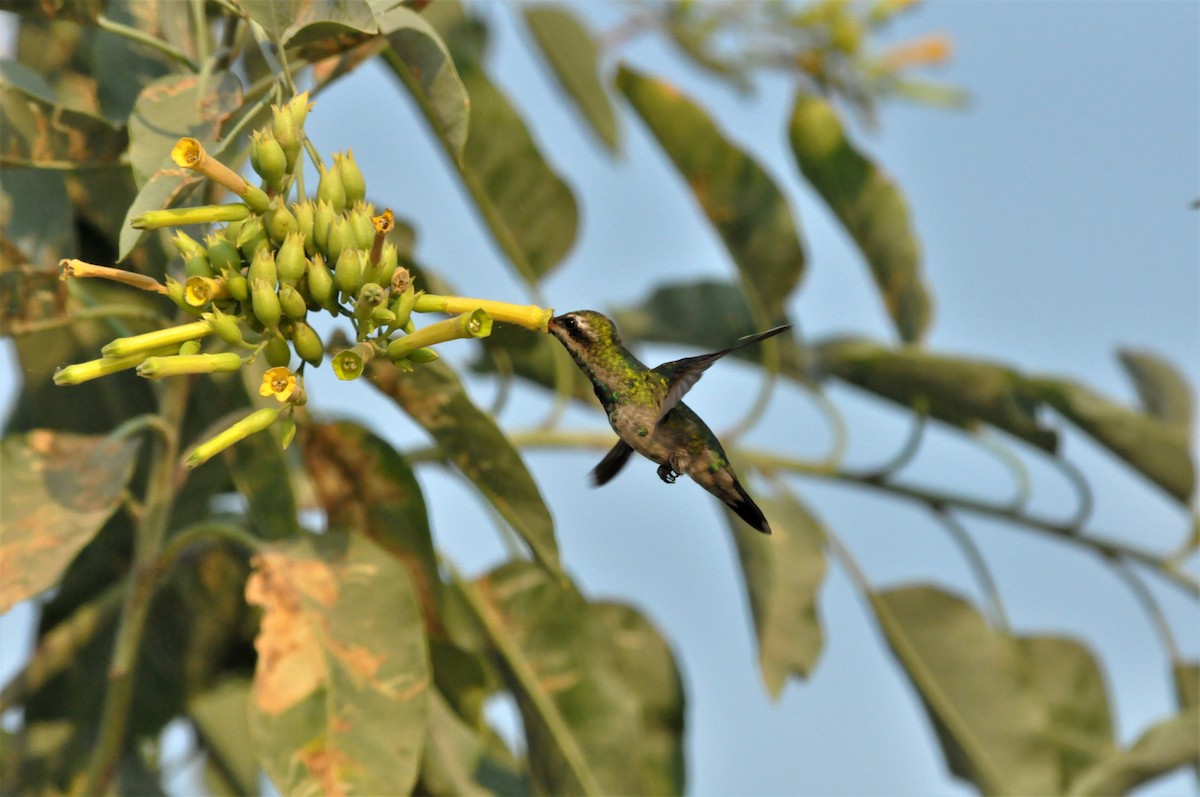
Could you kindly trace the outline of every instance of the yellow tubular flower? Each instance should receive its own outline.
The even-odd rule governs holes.
[[[197,340],[213,333],[213,327],[206,321],[201,320],[178,326],[133,336],[114,339],[100,349],[103,356],[112,359],[171,345],[177,345],[189,340]]]
[[[126,270],[96,265],[75,259],[63,259],[59,264],[62,269],[61,279],[74,278],[100,278],[125,284],[139,289],[163,294],[167,293],[167,288],[156,280],[151,277]]]
[[[440,312],[450,314],[466,313],[476,309],[482,309],[496,321],[517,324],[533,331],[546,332],[548,324],[554,310],[533,305],[518,305],[497,301],[454,296],[444,296],[425,294],[417,298],[414,308],[415,312]]]
[[[187,279],[185,290],[185,299],[188,304],[194,307],[199,307],[205,305],[214,300],[229,297],[230,293],[227,285],[224,279],[196,276]]]
[[[260,395],[265,397],[272,396],[278,401],[283,403],[293,399],[298,393],[302,393],[297,376],[285,366],[269,368],[265,373],[260,388]]]
[[[243,198],[251,208],[257,212],[264,212],[267,208],[269,199],[263,191],[252,186],[241,176],[208,154],[198,140],[187,137],[179,139],[171,152],[172,159],[176,165],[199,173]]]
[[[204,463],[220,452],[252,434],[265,430],[274,422],[282,411],[282,408],[265,408],[252,413],[222,432],[197,446],[188,456],[184,464],[190,469],[195,468]]]

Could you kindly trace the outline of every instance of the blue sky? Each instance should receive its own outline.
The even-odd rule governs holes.
[[[972,104],[958,112],[895,103],[884,107],[878,129],[857,139],[896,179],[909,198],[937,306],[929,347],[1009,362],[1026,371],[1069,375],[1126,401],[1135,397],[1114,356],[1116,346],[1138,346],[1161,353],[1200,385],[1200,215],[1188,206],[1200,193],[1200,5],[1189,2],[944,2],[922,6],[888,31],[891,40],[939,29],[952,36],[957,54],[936,76],[969,90]],[[599,454],[533,452],[526,457],[556,518],[565,563],[588,595],[632,601],[657,622],[680,658],[689,695],[689,781],[693,794],[970,794],[947,774],[920,705],[884,645],[862,600],[835,566],[820,597],[827,649],[809,681],[790,683],[779,703],[770,702],[761,684],[735,554],[714,501],[689,482],[668,488],[640,461],[601,491],[588,489],[586,475]],[[529,50],[506,7],[484,7],[497,30],[493,73],[520,107],[546,154],[577,191],[583,221],[575,250],[543,287],[548,302],[560,311],[628,304],[662,281],[732,275],[732,264],[678,178],[633,114],[622,112],[624,155],[615,163],[591,141]],[[307,127],[322,153],[353,147],[373,197],[418,225],[418,255],[466,294],[526,301],[420,120],[378,69],[366,68],[320,99]],[[968,527],[990,562],[1017,631],[1067,633],[1087,640],[1106,665],[1119,738],[1127,743],[1172,706],[1162,649],[1130,595],[1089,555],[1012,527],[969,519]],[[852,332],[891,339],[865,267],[823,206],[800,184],[784,132],[793,87],[781,77],[766,80],[749,100],[680,65],[665,48],[646,38],[620,53],[636,64],[669,77],[708,106],[728,135],[755,153],[787,192],[808,243],[811,271],[790,308],[808,336]],[[924,579],[979,597],[958,552],[922,509],[812,480],[794,485],[879,587]],[[1185,535],[1187,515],[1103,451],[1076,435],[1067,435],[1065,451],[1094,481],[1098,506],[1091,527],[1155,550],[1168,550]],[[484,507],[449,473],[421,469],[438,543],[468,572],[480,572],[504,554]],[[1003,469],[951,435],[935,435],[910,473],[914,479],[1000,497],[1008,488]],[[782,389],[751,442],[814,458],[823,454],[830,436],[807,400]],[[363,386],[336,382],[329,374],[308,381],[317,409],[369,420],[403,446],[424,445],[421,433]],[[850,465],[877,462],[901,443],[906,426],[896,415],[845,389],[833,390],[851,425]],[[741,417],[757,388],[752,370],[722,362],[689,395],[688,402],[718,430]],[[1189,657],[1200,657],[1200,614],[1170,589],[1155,588]],[[520,428],[543,417],[548,401],[534,390],[518,388],[500,419]],[[1065,514],[1066,491],[1052,471],[1033,463],[1036,508]],[[603,416],[582,406],[567,412],[566,428],[604,429]],[[1190,773],[1152,785],[1146,793],[1195,792]],[[588,18],[611,23],[616,5],[585,4]],[[647,360],[662,361],[689,353],[670,346],[643,351]],[[488,381],[471,381],[472,394],[486,407],[496,390]],[[6,641],[18,635],[23,611],[0,621]],[[19,661],[5,644],[3,675]],[[465,342],[450,356],[472,357]]]

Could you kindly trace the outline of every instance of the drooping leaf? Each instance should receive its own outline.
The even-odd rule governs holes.
[[[265,610],[256,644],[258,660],[252,694],[251,729],[262,765],[281,794],[406,794],[416,781],[426,736],[430,674],[419,605],[403,566],[364,535],[331,533],[319,537],[307,537],[263,550],[254,560],[255,571],[246,585],[246,601]]]
[[[486,748],[479,735],[454,712],[439,693],[435,689],[430,696],[428,743],[425,748],[421,776],[422,792],[441,797],[467,795],[476,796],[492,794],[477,781],[477,772],[483,764]]]
[[[331,529],[354,529],[366,535],[404,564],[423,611],[428,628],[436,628],[440,622],[438,605],[440,579],[423,496],[410,466],[390,444],[353,422],[314,424],[307,428],[302,440],[308,470]]]
[[[276,540],[292,538],[300,533],[296,502],[283,453],[277,440],[269,435],[253,435],[226,450],[224,458],[236,489],[246,499],[250,518],[259,535],[265,539]]]
[[[1060,781],[1056,750],[1047,743],[1052,714],[1031,680],[1028,662],[1018,645],[1009,637],[989,627],[980,614],[966,601],[930,586],[915,586],[874,593],[869,598],[889,645],[922,700],[939,737],[948,766],[954,774],[973,783],[985,794],[1054,794]]]
[[[665,669],[661,640],[640,621],[631,622],[624,608],[599,609],[589,604],[566,580],[558,581],[530,563],[513,561],[491,572],[473,586],[476,607],[522,715],[535,791],[546,794],[639,794],[682,786],[677,749],[669,742],[670,729],[681,723],[677,701],[678,675]],[[654,739],[643,752],[631,759],[630,740]],[[621,633],[630,633],[622,644]],[[614,629],[619,643],[614,647]]]
[[[618,128],[615,113],[607,93],[599,78],[599,49],[590,32],[570,11],[560,6],[539,5],[523,7],[525,22],[562,89],[573,102],[598,138],[613,152],[618,148]]]
[[[67,565],[118,508],[132,473],[139,441],[125,437],[92,437],[38,429],[27,433],[9,436],[0,441],[0,472],[5,489],[0,492],[0,517],[4,518],[0,540],[0,613],[58,583]]]
[[[1180,373],[1164,359],[1149,351],[1127,348],[1118,350],[1119,360],[1133,381],[1144,411],[1149,415],[1170,426],[1179,428],[1190,438],[1194,417],[1194,399],[1192,389]]]
[[[804,251],[788,200],[760,164],[726,138],[703,108],[667,82],[622,66],[617,73],[617,86],[637,112],[690,187],[698,203],[722,239],[740,273],[746,290],[753,292],[769,317],[778,315],[803,276],[806,264]]]
[[[1059,781],[1054,793],[1063,793],[1077,775],[1112,753],[1115,749],[1112,722],[1104,679],[1096,660],[1091,651],[1081,643],[1064,637],[1034,636],[1018,638],[1018,643],[1029,661],[1029,670],[1042,697],[1048,706],[1053,731],[1045,742],[1059,751]]]
[[[453,371],[440,363],[423,364],[411,373],[403,373],[390,364],[376,359],[371,362],[368,373],[372,384],[392,399],[433,437],[447,460],[474,484],[497,511],[521,536],[538,559],[553,572],[558,572],[560,566],[552,519],[538,488],[517,451],[503,434],[492,417],[473,405]]]
[[[484,66],[489,30],[481,19],[467,18],[457,1],[431,4],[422,14],[443,37],[452,55],[458,73],[470,99],[470,129],[463,152],[461,174],[482,217],[503,250],[507,243],[519,250],[532,273],[521,275],[530,279],[541,279],[560,263],[573,246],[578,222],[577,204],[571,190],[545,160],[514,105],[488,76]]]
[[[745,65],[719,51],[717,43],[719,38],[719,26],[711,24],[711,20],[700,16],[696,5],[692,3],[675,3],[667,6],[667,32],[672,43],[696,66],[710,75],[727,82],[739,92],[746,93],[753,88]]]
[[[768,691],[776,699],[780,696],[789,674],[807,678],[819,657],[823,644],[823,635],[817,612],[817,596],[825,575],[824,532],[819,521],[796,499],[759,502],[770,521],[773,533],[769,538],[750,528],[731,511],[726,514],[738,553],[758,640],[760,669]]]
[[[124,129],[117,128],[101,117],[60,104],[52,89],[37,72],[17,62],[0,59],[0,166],[7,168],[22,166],[65,168],[81,165],[91,167],[116,160],[125,149],[128,137]]]
[[[388,43],[423,95],[440,129],[439,133],[448,143],[455,156],[461,160],[468,134],[471,102],[445,43],[435,30],[420,15],[387,36]],[[385,58],[386,63],[394,69],[399,67]]]
[[[874,163],[858,151],[846,136],[835,110],[829,102],[817,96],[802,92],[797,95],[790,122],[789,134],[792,150],[801,173],[828,205],[855,242],[869,265],[878,290],[902,340],[906,342],[920,342],[931,321],[932,301],[921,272],[919,245],[913,228],[907,203],[893,181]]]
[[[251,797],[259,793],[258,775],[259,769],[248,722],[251,686],[249,679],[239,677],[228,679],[191,699],[188,704],[188,713],[197,730],[208,757],[207,768],[227,791],[240,797]]]
[[[1177,426],[1167,425],[1156,418],[1121,405],[1076,382],[1057,378],[1038,378],[1027,380],[1030,390],[1088,435],[1182,503],[1189,501],[1194,488],[1195,476],[1194,466],[1189,449],[1189,437]]]
[[[1097,795],[1124,794],[1137,786],[1155,779],[1185,765],[1200,763],[1200,713],[1193,709],[1157,723],[1141,735],[1133,745],[1102,761],[1078,777],[1072,784],[1069,795]]]
[[[1028,389],[1022,376],[1010,368],[990,362],[930,353],[911,348],[890,349],[868,341],[855,339],[832,339],[819,343],[814,350],[821,367],[841,379],[907,408],[922,409],[933,417],[954,425],[970,428],[982,422],[992,425],[1047,451],[1056,451],[1057,434],[1039,423],[1037,416],[1038,395]]]

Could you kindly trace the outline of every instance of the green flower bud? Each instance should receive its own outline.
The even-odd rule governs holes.
[[[307,266],[304,250],[304,237],[302,233],[294,232],[287,236],[279,250],[276,260],[277,275],[280,283],[294,285],[304,276]]]
[[[438,360],[440,356],[435,350],[428,348],[423,348],[412,351],[407,355],[407,359],[413,363],[424,364]]]
[[[147,211],[131,221],[131,227],[141,230],[150,230],[195,224],[204,224],[245,220],[250,216],[250,208],[241,203]]]
[[[300,127],[296,122],[295,116],[288,106],[279,107],[273,105],[272,133],[274,138],[280,146],[285,156],[286,164],[286,171],[290,173],[294,172],[301,150],[302,142],[300,135]]]
[[[271,240],[277,244],[282,243],[289,234],[298,230],[298,224],[295,217],[283,202],[281,198],[277,198],[271,205],[264,217],[266,231]]]
[[[252,306],[255,317],[269,330],[277,329],[282,315],[282,307],[274,286],[261,279],[255,279],[250,281]]]
[[[202,248],[198,253],[188,257],[185,261],[185,273],[189,278],[194,277],[212,278],[215,273]]]
[[[278,291],[279,301],[284,314],[289,318],[295,320],[303,320],[307,313],[307,304],[302,294],[291,285],[285,283]]]
[[[361,249],[370,250],[375,239],[375,229],[370,215],[360,202],[348,215],[349,220],[353,235],[354,245]]]
[[[335,302],[333,277],[320,254],[315,254],[308,262],[308,289],[310,297],[318,304],[324,307],[328,308]]]
[[[313,255],[317,250],[315,244],[314,232],[315,212],[315,205],[310,201],[293,204],[292,209],[293,214],[296,218],[298,230],[304,237],[304,247],[306,255]]]
[[[394,324],[398,327],[404,327],[409,321],[419,294],[412,288],[411,281],[402,293],[395,293],[395,285],[396,281],[393,277],[393,294],[395,298],[390,307],[396,318]]]
[[[290,364],[292,351],[288,343],[281,335],[273,334],[268,338],[264,353],[266,359],[269,365],[273,367],[286,367]]]
[[[381,305],[387,299],[387,292],[381,285],[372,282],[368,282],[361,287],[358,293],[356,307],[364,307],[371,310]]]
[[[370,320],[375,326],[380,327],[393,324],[396,319],[395,314],[385,306],[380,305],[372,310],[370,316]]]
[[[339,214],[347,208],[347,199],[344,185],[342,183],[339,166],[340,161],[335,158],[334,165],[325,171],[320,178],[317,191],[317,199],[330,202],[335,212]]]
[[[352,204],[364,199],[366,192],[365,179],[354,159],[352,151],[348,150],[344,156],[335,153],[333,159],[338,165],[347,203]]]
[[[185,463],[189,469],[193,469],[206,462],[217,454],[250,435],[267,429],[280,415],[282,408],[264,408],[250,414],[219,434],[197,446],[188,456]]]
[[[196,340],[190,340],[192,341],[187,341],[180,345],[178,352],[179,355],[184,356],[196,355],[196,354],[200,353],[201,345],[200,341]]]
[[[258,280],[265,282],[274,289],[278,281],[277,268],[274,253],[267,247],[256,252],[246,275],[251,284]]]
[[[249,297],[249,283],[246,277],[239,273],[226,271],[223,275],[231,297],[240,302],[245,302]]]
[[[204,315],[205,320],[209,322],[213,329],[220,338],[231,345],[242,346],[248,345],[244,339],[238,317],[224,313],[214,307],[213,313]]]
[[[335,265],[334,276],[334,281],[344,300],[357,295],[363,273],[362,260],[357,249],[348,248],[343,250]]]
[[[320,366],[324,355],[324,346],[317,332],[309,325],[302,321],[296,321],[292,333],[292,342],[297,355],[314,366]]]
[[[331,364],[336,376],[343,381],[351,381],[360,377],[364,372],[367,364],[376,354],[375,346],[368,342],[362,342],[351,348],[342,350],[335,355]]]
[[[395,246],[389,242],[384,242],[382,246],[378,263],[378,281],[383,285],[390,285],[398,266],[398,253]]]
[[[313,240],[318,250],[327,251],[330,230],[335,214],[331,204],[327,202],[317,202],[314,211]]]
[[[182,230],[176,230],[171,240],[176,249],[185,260],[194,256],[204,254],[204,249],[201,245]]]
[[[272,199],[261,189],[254,186],[250,186],[247,182],[241,196],[244,202],[250,209],[257,213],[263,213],[268,210]]]
[[[149,357],[137,367],[137,374],[142,377],[157,380],[165,377],[220,372],[230,372],[239,370],[244,364],[240,356],[230,351],[216,354],[198,354]]]
[[[240,253],[235,245],[230,241],[219,235],[211,235],[206,238],[208,260],[216,272],[233,271],[240,271],[242,262]]]
[[[269,130],[265,129],[253,132],[250,157],[252,166],[268,187],[277,192],[281,190],[285,182],[288,172],[287,159],[282,147]]]
[[[328,242],[325,252],[331,262],[336,263],[340,257],[342,252],[355,246],[354,236],[350,223],[345,217],[338,215],[332,220],[328,237]]]
[[[254,218],[246,221],[238,232],[236,243],[242,254],[242,258],[247,262],[252,262],[256,252],[261,248],[268,246],[267,234],[260,219]]]

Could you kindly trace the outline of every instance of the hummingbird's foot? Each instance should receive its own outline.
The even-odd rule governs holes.
[[[677,474],[669,464],[663,464],[658,467],[657,471],[658,475],[662,481],[668,484],[674,484],[677,478]]]

